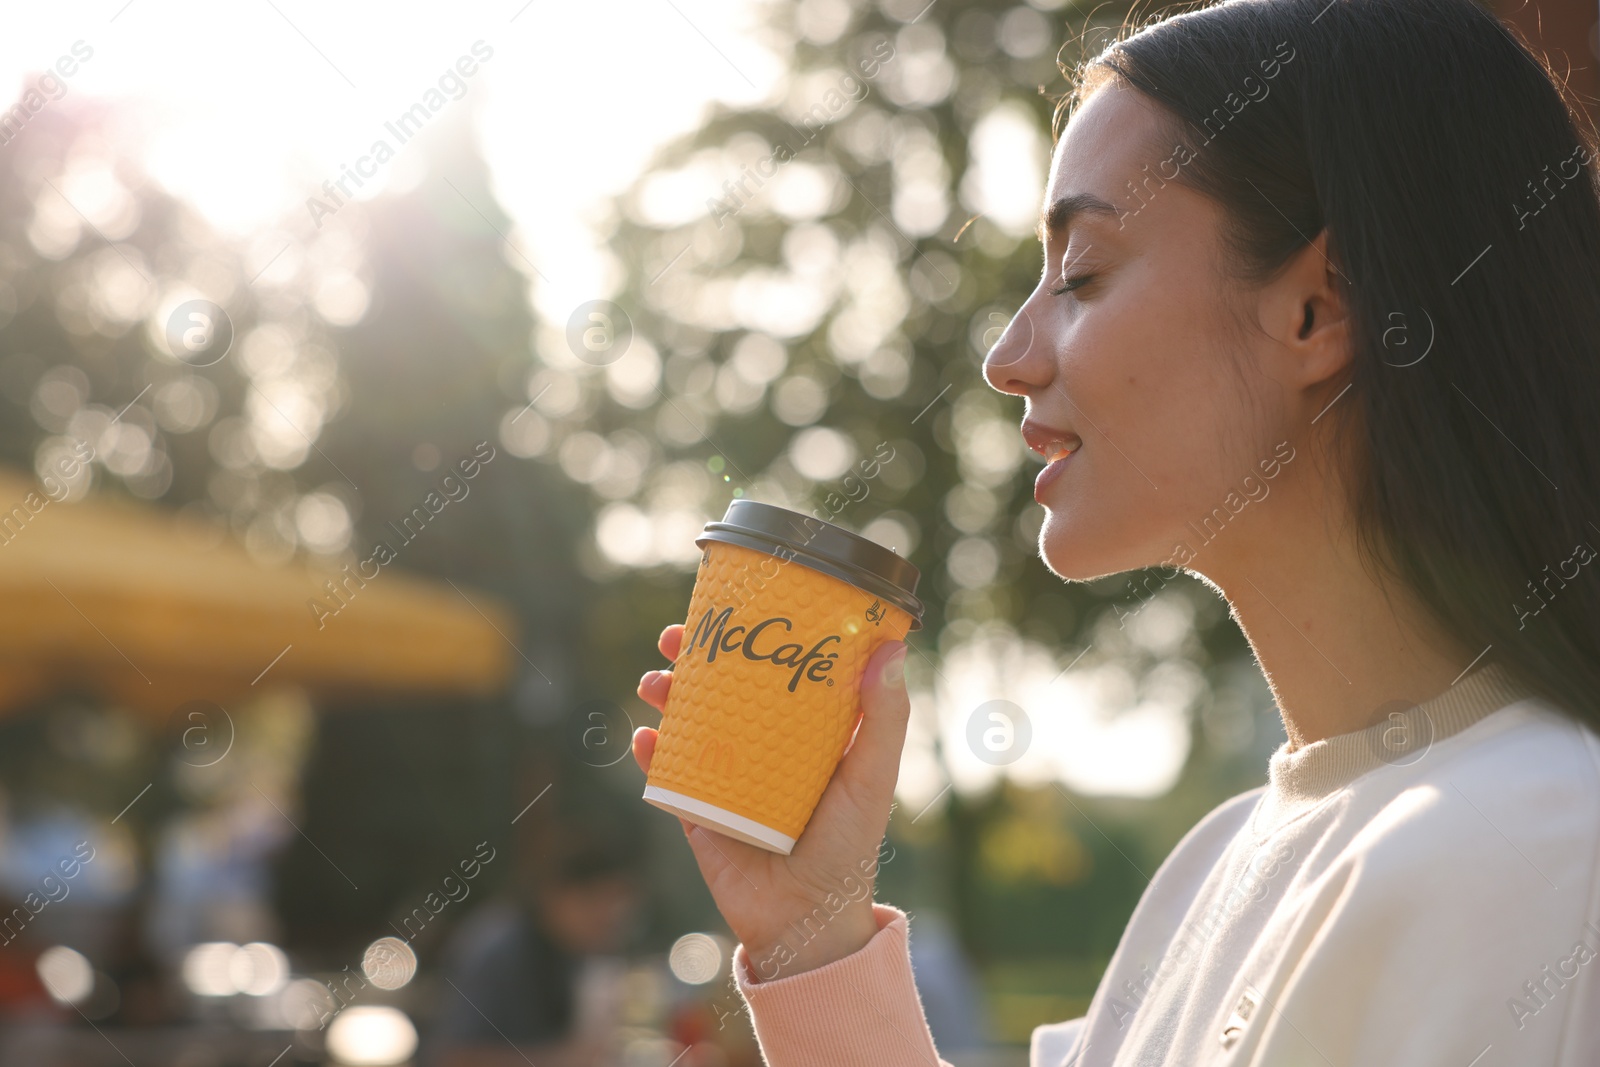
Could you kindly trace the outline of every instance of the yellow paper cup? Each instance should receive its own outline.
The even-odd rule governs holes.
[[[913,593],[920,574],[910,562],[870,540],[810,516],[747,499],[733,500],[722,521],[709,523],[696,543],[702,550],[684,635],[643,796],[647,802],[708,828],[781,854],[790,854],[842,756],[859,708],[859,686],[866,661],[880,642],[901,639],[920,626],[924,606]]]

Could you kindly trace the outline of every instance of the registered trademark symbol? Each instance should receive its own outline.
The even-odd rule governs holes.
[[[831,687],[834,683],[832,679],[826,679],[826,685]]]

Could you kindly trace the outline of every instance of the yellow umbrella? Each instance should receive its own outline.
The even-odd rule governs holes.
[[[323,694],[367,694],[384,691],[484,694],[506,684],[517,634],[509,609],[487,594],[403,574],[405,548],[392,540],[398,559],[336,568],[300,562],[266,566],[210,523],[121,499],[93,495],[78,503],[54,502],[29,478],[0,470],[0,702],[0,712],[48,693],[75,687],[151,714],[165,714],[191,699],[226,701],[290,682]]]

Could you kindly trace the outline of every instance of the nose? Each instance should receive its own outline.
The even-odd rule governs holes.
[[[1041,330],[1036,325],[1036,317],[1030,299],[1018,311],[986,354],[983,366],[984,377],[992,388],[1003,393],[1024,396],[1048,383],[1051,368]]]

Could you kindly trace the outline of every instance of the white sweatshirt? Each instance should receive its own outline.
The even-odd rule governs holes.
[[[1489,664],[1397,720],[1272,754],[1266,784],[1221,803],[1179,842],[1146,888],[1084,1018],[1040,1026],[1033,1033],[1029,1067],[1386,1067],[1600,1067],[1600,885],[1600,740],[1592,730],[1529,694],[1498,666]],[[733,971],[770,1067],[940,1066],[916,993],[906,947],[908,916],[893,906],[875,904],[880,931],[859,951],[816,970],[759,981],[741,944]]]

